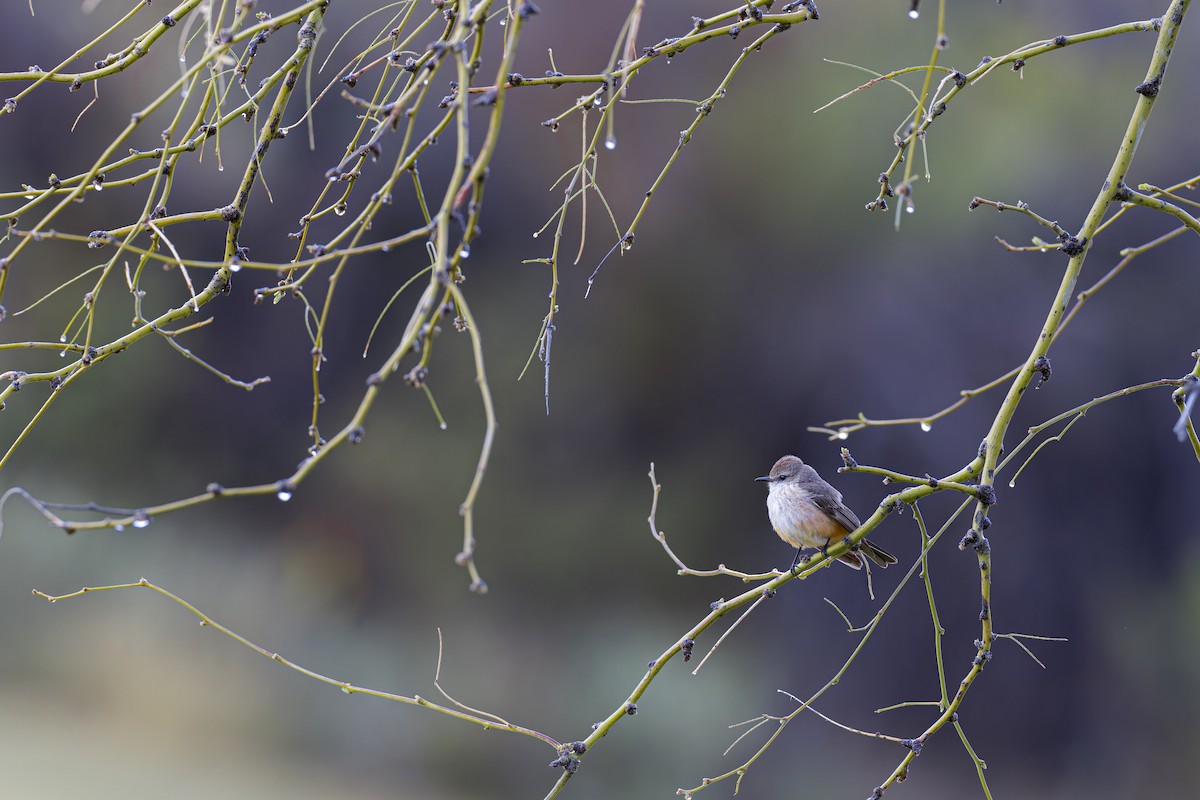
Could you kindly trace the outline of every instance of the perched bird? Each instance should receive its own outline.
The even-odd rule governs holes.
[[[798,550],[790,569],[794,569],[801,559],[801,548],[810,547],[824,551],[861,526],[860,520],[842,501],[841,493],[818,475],[815,470],[793,454],[778,459],[768,475],[754,479],[768,482],[767,508],[772,526],[779,537]],[[855,569],[862,569],[863,555],[882,568],[898,561],[894,556],[864,538],[857,544],[860,552],[848,551],[839,556],[840,561]]]

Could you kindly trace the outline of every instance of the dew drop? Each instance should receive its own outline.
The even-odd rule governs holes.
[[[223,164],[219,164],[217,168],[217,169],[219,172],[223,172],[224,170]]]
[[[459,254],[462,259],[468,259],[471,253],[469,244],[464,243],[461,248]]]
[[[64,351],[60,351],[59,356],[61,358],[65,358],[67,354],[67,350],[62,350]]]
[[[338,203],[333,209],[335,215],[340,217],[345,215],[347,208],[346,204],[342,203]]]
[[[242,269],[241,265],[235,262],[231,262],[229,265],[230,272],[237,272]]]
[[[1015,488],[1015,479],[1011,479],[1008,484],[1009,488]]]
[[[605,145],[606,149],[610,150],[615,150],[617,146],[617,141],[616,136],[610,135],[605,138]]]
[[[125,524],[116,523],[113,527],[114,531],[118,532],[122,532],[126,530]]]
[[[921,421],[920,426],[921,430],[925,432],[931,432],[932,426],[929,422],[925,421]]]
[[[919,18],[919,11],[914,8],[908,12],[909,18],[915,20]]]
[[[138,510],[134,515],[131,523],[134,528],[143,529],[149,526],[150,522],[150,516],[143,510]]]
[[[499,23],[500,27],[505,27],[506,25],[507,20],[505,19],[501,19]]]
[[[277,493],[277,497],[279,501],[284,502],[288,502],[292,498],[293,494],[290,490],[284,489],[280,489]]]
[[[535,238],[535,239],[539,237],[540,231],[537,231],[533,233],[533,238]]]
[[[67,339],[66,335],[62,334],[59,338],[59,342],[62,343],[66,343]]]
[[[837,432],[837,439],[841,440],[845,440],[849,438],[849,434],[846,430],[842,429]]]
[[[439,424],[439,428],[442,430],[446,430],[448,427],[447,423],[443,422]]]
[[[93,185],[93,189],[97,192],[103,191],[103,184],[100,182],[95,182],[91,185]]]
[[[914,206],[910,204],[911,205],[906,205],[905,209],[906,213],[907,213],[911,214],[915,212],[915,208]]]
[[[349,688],[347,687],[342,687],[341,690],[344,693],[349,695],[351,692]]]
[[[390,245],[381,245],[381,252],[386,253],[390,252]]]

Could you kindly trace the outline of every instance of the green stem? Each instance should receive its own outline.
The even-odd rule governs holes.
[[[984,467],[981,483],[989,484],[993,482],[1003,440],[1021,398],[1038,371],[1035,362],[1045,357],[1059,327],[1086,257],[1088,246],[1109,207],[1115,200],[1124,179],[1127,175],[1143,131],[1151,113],[1185,14],[1191,0],[1172,0],[1162,20],[1158,38],[1145,82],[1138,88],[1139,96],[1120,146],[1105,181],[1076,237],[1078,252],[1072,253],[1058,291],[1042,329],[1025,363],[1012,383],[985,439]]]

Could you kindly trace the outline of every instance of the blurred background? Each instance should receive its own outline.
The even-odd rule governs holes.
[[[608,260],[585,302],[586,278],[616,238],[594,201],[581,263],[564,266],[547,416],[539,361],[517,380],[537,336],[549,288],[546,238],[532,238],[562,198],[548,187],[579,158],[578,118],[553,134],[538,123],[568,106],[581,90],[513,90],[465,287],[482,332],[500,427],[477,507],[478,564],[492,590],[476,596],[452,556],[462,547],[458,507],[471,480],[484,426],[467,337],[446,333],[437,340],[429,383],[449,425],[441,431],[422,393],[390,380],[358,446],[334,452],[286,505],[270,498],[222,501],[157,519],[146,529],[64,536],[20,501],[7,504],[0,551],[0,765],[9,797],[541,797],[557,777],[546,746],[378,699],[346,696],[251,653],[151,592],[106,593],[52,606],[31,596],[147,577],[264,647],[329,676],[384,690],[432,697],[440,627],[445,640],[441,684],[459,700],[570,742],[620,705],[652,660],[741,582],[680,577],[648,530],[651,461],[663,485],[657,524],[691,567],[785,568],[793,553],[770,532],[758,477],[786,452],[811,462],[864,518],[889,490],[867,475],[835,475],[843,443],[860,462],[918,474],[951,472],[973,457],[1003,394],[986,394],[932,427],[872,428],[835,443],[805,428],[861,412],[876,418],[928,415],[1021,362],[1035,339],[1067,260],[1060,254],[1009,254],[992,241],[1046,235],[1021,216],[966,208],[974,194],[1030,206],[1073,231],[1079,227],[1120,141],[1155,41],[1152,33],[1109,38],[1032,60],[1019,75],[1005,67],[959,98],[927,137],[933,177],[896,233],[893,214],[865,213],[911,100],[894,86],[880,85],[814,115],[813,110],[866,79],[834,59],[881,71],[927,62],[936,29],[932,2],[911,22],[907,2],[822,2],[820,22],[797,26],[750,59],[656,196],[631,252]],[[1100,406],[1037,458],[991,513],[996,631],[1069,637],[1068,643],[1032,643],[1045,669],[1004,640],[959,715],[997,797],[1059,798],[1185,796],[1194,784],[1186,757],[1200,755],[1198,463],[1171,433],[1175,407],[1161,389]],[[252,290],[274,278],[243,272],[186,345],[238,378],[272,377],[247,395],[148,339],[70,388],[9,462],[2,480],[47,499],[140,507],[223,485],[266,483],[290,474],[308,446],[311,350],[298,303],[253,305]],[[664,797],[743,763],[766,734],[721,755],[740,730],[726,727],[764,712],[781,713],[825,683],[857,644],[825,597],[861,624],[876,611],[859,573],[836,567],[786,589],[747,618],[698,675],[672,661],[629,717],[586,758],[564,797]],[[1093,299],[1052,350],[1053,380],[1024,399],[1007,441],[1055,414],[1122,386],[1188,373],[1199,342],[1200,280],[1193,241],[1184,237],[1140,258]],[[81,171],[179,64],[169,35],[143,63],[100,85],[100,101],[70,130],[92,93],[48,84],[0,121],[0,177],[6,191]],[[921,585],[914,583],[820,711],[860,729],[914,737],[932,720],[928,708],[874,714],[883,705],[938,698],[930,622]],[[899,747],[851,735],[813,716],[796,720],[743,781],[743,796],[864,797],[905,755]],[[423,263],[416,250],[358,260],[340,286],[323,375],[325,431],[342,426],[409,313],[393,310],[366,360],[361,348],[387,297]],[[1012,1],[950,5],[943,64],[963,69],[1032,41],[1162,13],[1167,3]],[[243,239],[256,259],[289,258],[292,231],[338,158],[355,112],[334,96],[317,116],[317,153],[297,134],[273,145],[265,171],[275,202],[252,204]],[[616,150],[602,152],[599,179],[623,229],[695,112],[690,103],[619,107]],[[1165,185],[1194,175],[1197,20],[1188,20],[1128,182]],[[517,71],[541,75],[550,47],[562,72],[593,72],[605,64],[625,12],[610,4],[546,1],[525,31]],[[3,71],[56,63],[127,11],[128,3],[36,4],[5,10]],[[931,554],[950,683],[966,674],[979,630],[977,559],[954,548],[965,520]],[[631,96],[704,98],[722,77],[744,40],[715,42],[643,69]],[[892,797],[981,797],[974,767],[951,730],[933,738]],[[46,242],[12,269],[4,301],[12,312],[90,264],[94,250]],[[208,160],[175,190],[173,211],[224,205],[241,173],[249,129],[228,128],[229,170]],[[1133,247],[1173,229],[1173,220],[1135,209],[1094,244],[1079,289],[1088,287]],[[877,597],[886,597],[920,549],[912,517],[893,515],[871,538],[900,556],[900,567],[874,576]],[[640,45],[688,32],[690,16],[720,12],[728,3],[648,3]],[[83,289],[3,324],[5,342],[56,336]],[[120,224],[137,215],[144,193],[110,190],[77,209],[78,231]],[[6,448],[45,397],[43,384],[12,398],[0,422]],[[181,228],[176,242],[195,258],[218,257],[224,233],[215,225]],[[374,4],[337,0],[316,58]],[[47,369],[62,362],[6,351],[1,369]],[[128,302],[110,296],[107,338],[127,329]],[[293,27],[265,44],[260,58],[280,59],[295,45]],[[958,501],[935,496],[922,509],[935,528]],[[163,307],[183,298],[174,272],[151,300]],[[401,203],[389,220],[397,234],[416,223]],[[421,166],[434,175],[453,152],[435,150]],[[564,254],[578,247],[578,209]],[[322,84],[353,51],[335,55]]]

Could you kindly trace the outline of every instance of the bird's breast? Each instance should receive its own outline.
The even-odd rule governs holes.
[[[813,504],[810,493],[795,485],[778,485],[772,487],[767,498],[767,507],[771,523],[776,533],[794,547],[822,547],[844,536],[848,532],[831,517]]]

